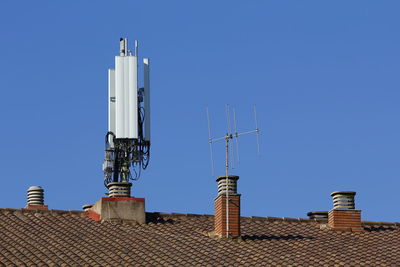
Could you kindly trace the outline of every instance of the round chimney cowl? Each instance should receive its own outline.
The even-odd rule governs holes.
[[[228,180],[226,176],[221,176],[216,179],[216,181],[218,184],[218,195],[225,195],[226,193],[226,188],[228,191],[228,195],[233,195],[237,194],[237,181],[239,178],[239,176],[232,175],[228,175]]]
[[[131,195],[131,191],[132,183],[128,182],[112,182],[107,184],[107,188],[109,189],[109,197],[130,197]]]
[[[93,204],[86,204],[82,206],[82,208],[85,212],[90,210],[93,206]]]
[[[44,190],[42,187],[38,186],[31,186],[27,191],[27,204],[30,205],[44,205]]]
[[[328,211],[312,211],[307,213],[307,216],[309,216],[309,219],[324,219],[328,218]]]
[[[356,194],[356,192],[352,191],[334,191],[336,192],[332,192],[331,195],[333,197],[334,207],[333,209],[348,210],[354,210],[355,208],[355,200],[354,198]]]

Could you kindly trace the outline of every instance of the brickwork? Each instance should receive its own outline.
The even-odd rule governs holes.
[[[341,231],[360,231],[362,230],[361,221],[361,211],[359,210],[344,210],[334,209],[328,212],[328,223],[331,229]]]
[[[84,213],[91,219],[95,221],[101,221],[101,219],[100,214],[97,213],[91,210],[89,210]]]
[[[48,210],[48,205],[27,205],[26,204],[25,209],[34,210]]]
[[[229,236],[236,237],[240,236],[240,194],[233,195],[229,195],[228,199],[229,201],[228,209],[229,213]],[[226,195],[219,195],[215,200],[214,230],[216,234],[222,236],[226,236],[227,227],[226,226]]]

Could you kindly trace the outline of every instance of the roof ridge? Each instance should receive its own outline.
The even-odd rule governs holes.
[[[241,219],[255,221],[277,221],[288,222],[323,223],[327,223],[329,219],[323,218],[316,218],[312,219],[308,218],[298,218],[282,217],[264,216],[266,217],[258,216],[241,216]],[[28,214],[31,213],[39,213],[62,214],[68,214],[81,216],[85,216],[85,211],[75,210],[61,210],[57,209],[41,210],[36,210],[21,208],[0,208],[0,213],[16,212],[17,211]],[[146,214],[151,216],[172,217],[203,217],[210,218],[215,216],[211,214],[178,213],[157,212],[146,212]],[[400,227],[400,222],[389,222],[367,221],[361,221],[362,225],[369,226],[377,225],[380,226],[393,226]]]
[[[9,213],[20,212],[23,214],[29,214],[33,213],[34,214],[39,213],[58,214],[67,214],[83,216],[85,215],[85,212],[84,211],[74,210],[66,210],[50,209],[46,210],[38,209],[31,209],[19,208],[21,209],[13,208],[0,208],[0,213]]]

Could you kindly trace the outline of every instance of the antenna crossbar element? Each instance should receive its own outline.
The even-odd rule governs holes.
[[[238,136],[236,137],[240,136],[252,133],[258,133],[259,131],[259,129],[254,130],[240,133],[235,133],[235,136]]]
[[[209,139],[209,143],[211,143],[222,140],[226,140],[228,137],[228,139],[232,139],[233,137],[233,135],[231,134],[229,135],[227,135],[223,137],[213,139]]]

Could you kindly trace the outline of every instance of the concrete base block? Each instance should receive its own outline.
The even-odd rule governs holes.
[[[96,202],[90,210],[88,215],[93,219],[103,221],[121,220],[124,221],[135,221],[139,223],[146,223],[145,206],[145,198],[119,197],[105,197]]]

